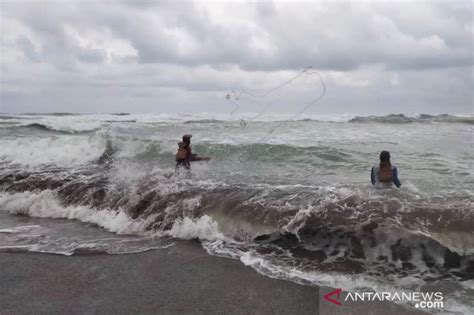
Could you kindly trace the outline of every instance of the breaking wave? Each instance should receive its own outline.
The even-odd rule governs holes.
[[[184,122],[184,124],[206,124],[219,123],[223,123],[226,121],[214,119],[203,119],[201,120],[189,120]]]
[[[141,115],[124,113],[108,114],[99,114],[87,115],[67,113],[55,113],[51,114],[18,114],[14,115],[2,114],[0,117],[0,124],[4,127],[8,128],[7,123],[15,127],[21,126],[46,130],[70,133],[79,132],[93,131],[112,123],[122,123],[169,124],[170,122],[179,123],[186,125],[215,125],[232,124],[237,121],[232,117],[227,114],[204,114],[200,115],[178,114],[165,114]],[[329,122],[342,123],[346,122],[353,123],[377,123],[381,124],[438,123],[474,124],[474,117],[471,115],[455,115],[443,114],[439,115],[421,114],[393,114],[378,116],[358,116],[350,114],[336,115],[312,115],[306,114],[299,117],[294,121],[303,122]],[[256,119],[254,113],[242,113],[238,120],[248,121],[255,123],[290,122],[292,114],[266,114],[260,115]],[[12,122],[18,123],[14,126]]]
[[[25,128],[34,130],[38,131],[51,132],[63,133],[68,134],[72,134],[89,133],[93,132],[99,129],[100,128],[96,128],[88,130],[80,130],[80,131],[69,129],[57,129],[53,127],[46,125],[38,123],[34,123],[30,124],[17,126],[19,128]]]
[[[364,192],[354,193],[341,188],[290,186],[286,187],[232,186],[224,187],[218,183],[198,183],[169,174],[156,173],[127,179],[128,184],[116,177],[118,170],[99,166],[73,172],[63,169],[33,172],[22,171],[3,174],[0,178],[0,208],[7,209],[10,213],[41,217],[74,219],[98,225],[112,232],[123,234],[159,233],[187,239],[220,240],[227,238],[237,243],[258,244],[260,250],[300,258],[303,265],[310,259],[312,267],[323,268],[327,263],[332,269],[347,268],[359,273],[368,265],[403,274],[427,272],[425,278],[450,275],[450,270],[455,270],[454,276],[470,279],[474,276],[474,238],[471,232],[474,218],[470,209],[470,199],[457,197],[447,202],[446,198],[433,198],[424,201],[412,200],[410,194],[364,196]]]
[[[384,123],[395,124],[418,123],[429,123],[433,122],[452,123],[457,123],[474,124],[474,117],[462,116],[457,116],[445,114],[439,115],[434,115],[422,114],[412,117],[407,116],[403,114],[392,114],[384,116],[357,116],[348,122],[355,123]]]

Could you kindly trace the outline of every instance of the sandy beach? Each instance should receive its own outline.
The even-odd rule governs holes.
[[[186,313],[205,314],[203,313],[263,314],[378,314],[382,311],[386,314],[410,314],[403,308],[393,304],[371,304],[369,309],[363,305],[345,305],[341,307],[331,305],[326,301],[319,307],[319,288],[300,285],[287,281],[272,279],[263,276],[236,260],[214,257],[207,254],[197,242],[178,242],[170,248],[136,254],[118,255],[77,255],[69,257],[56,255],[32,253],[0,253],[0,314],[73,314],[96,313],[104,314],[153,313],[167,314]],[[322,288],[326,293],[331,288]]]

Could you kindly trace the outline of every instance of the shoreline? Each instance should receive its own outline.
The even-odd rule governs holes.
[[[259,274],[254,270],[237,260],[212,256],[207,253],[197,241],[176,241],[173,247],[133,254],[111,255],[104,254],[63,256],[51,254],[0,252],[0,296],[1,314],[19,314],[34,313],[38,314],[81,313],[160,313],[171,314],[182,313],[283,314],[383,314],[426,314],[415,310],[411,310],[392,303],[378,303],[364,304],[348,303],[341,308],[321,299],[321,295],[332,291],[332,288],[306,286],[283,280],[273,279]]]

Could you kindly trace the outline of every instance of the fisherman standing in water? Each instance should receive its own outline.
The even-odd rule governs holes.
[[[179,169],[183,169],[190,170],[190,162],[195,161],[207,161],[211,159],[208,157],[201,157],[196,154],[192,154],[191,143],[191,139],[192,135],[187,134],[182,137],[182,142],[178,142],[178,150],[175,158],[176,162],[176,173]]]
[[[397,168],[391,164],[390,159],[390,153],[387,151],[382,151],[380,155],[380,164],[376,166],[372,167],[371,174],[371,179],[372,185],[375,185],[377,187],[390,187],[394,184],[399,188],[401,187],[401,183],[398,176]]]

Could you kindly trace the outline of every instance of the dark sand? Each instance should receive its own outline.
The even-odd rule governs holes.
[[[203,250],[198,242],[178,242],[168,249],[156,250],[138,254],[116,255],[79,255],[68,257],[55,255],[26,253],[0,253],[0,314],[69,314],[166,313],[193,313],[206,314],[210,313],[269,314],[414,314],[416,313],[391,303],[345,304],[341,307],[322,300],[319,308],[319,288],[299,285],[291,282],[264,277],[252,269],[235,260],[210,256]],[[323,294],[333,290],[329,288],[320,288]]]

